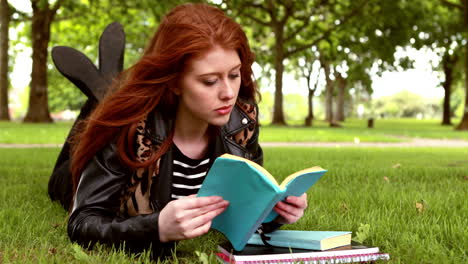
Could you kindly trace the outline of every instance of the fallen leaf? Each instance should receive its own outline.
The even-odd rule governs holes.
[[[52,224],[53,229],[54,228],[57,228],[61,225],[56,223],[54,224]]]
[[[416,202],[415,205],[417,212],[421,214],[425,211],[425,207],[424,202]]]
[[[388,184],[389,182],[389,178],[386,176],[384,176],[383,178]]]
[[[48,253],[54,255],[57,253],[57,249],[55,248],[49,248]]]
[[[399,163],[395,164],[391,167],[394,168],[396,169],[401,167],[401,164]]]
[[[195,251],[195,253],[199,259],[200,262],[204,264],[209,264],[209,259],[207,254],[203,252],[197,251]]]
[[[359,243],[363,243],[370,235],[370,224],[362,224],[362,222],[358,228],[358,232],[357,230],[356,235],[352,240],[357,242]]]
[[[73,253],[72,253],[75,259],[79,261],[86,262],[89,260],[89,257],[85,252],[78,244],[74,243],[75,244],[72,244]]]
[[[350,209],[349,208],[347,204],[343,202],[343,203],[340,204],[340,209],[342,212],[346,212]]]
[[[464,180],[468,180],[468,175],[466,175],[465,177],[464,175]]]

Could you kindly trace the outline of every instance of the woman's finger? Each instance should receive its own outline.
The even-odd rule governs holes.
[[[298,197],[293,196],[289,196],[286,198],[286,202],[298,208],[302,208],[303,209],[307,208],[307,196],[305,192],[304,194]]]
[[[194,218],[208,213],[219,209],[222,209],[222,212],[229,204],[229,202],[224,200],[222,200],[222,201],[215,204],[211,204],[200,208],[196,208],[187,210],[187,217],[190,218]]]
[[[184,227],[183,226],[184,234],[184,238],[187,239],[197,237],[204,234],[208,232],[210,227],[211,227],[211,223],[213,219],[214,218],[220,214],[225,210],[225,207],[222,207],[202,215],[200,215],[188,221]]]
[[[276,207],[289,214],[294,216],[298,216],[302,215],[303,211],[303,209],[299,208],[284,202],[278,202],[278,203],[276,206]]]
[[[288,212],[281,209],[282,208],[275,207],[274,210],[278,213],[280,217],[279,218],[279,223],[286,224],[291,224],[295,222],[300,218],[293,215]]]
[[[209,205],[218,203],[223,201],[223,198],[220,196],[197,197],[196,197],[187,196],[176,201],[178,204],[178,208],[183,209],[191,209],[198,208]]]

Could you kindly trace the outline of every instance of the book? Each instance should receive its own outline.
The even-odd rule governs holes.
[[[349,245],[351,244],[351,232],[343,231],[310,231],[288,230],[277,230],[265,235],[270,239],[266,242],[272,246],[278,247],[295,248],[317,250],[321,250],[321,251],[339,247]],[[265,245],[259,234],[253,234],[251,238],[248,240],[247,244],[260,245]]]
[[[313,264],[336,263],[353,263],[368,262],[380,260],[389,260],[390,256],[386,253],[381,253],[378,247],[370,247],[358,244],[354,244],[323,251],[278,247],[270,247],[255,245],[248,245],[241,251],[235,251],[229,243],[225,243],[217,246],[219,251],[216,255],[217,259],[222,263],[244,264],[265,263],[296,263]]]
[[[258,164],[249,160],[236,156],[228,154],[224,154],[215,160],[206,177],[197,195],[198,197],[207,196],[220,196],[229,201],[230,204],[224,212],[213,219],[211,227],[223,233],[236,250],[242,250],[252,235],[258,228],[261,224],[273,221],[279,215],[272,209],[279,201],[283,200],[288,196],[300,196],[319,180],[326,170],[317,166],[299,171],[292,174],[287,177],[279,184],[273,176],[268,171]]]

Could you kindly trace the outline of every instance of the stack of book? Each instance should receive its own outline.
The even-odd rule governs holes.
[[[221,263],[252,264],[257,263],[303,263],[314,264],[337,263],[353,263],[368,262],[380,260],[389,260],[389,254],[380,252],[378,247],[370,247],[358,244],[351,244],[351,232],[333,231],[301,231],[279,230],[272,233],[268,234],[268,244],[266,246],[258,234],[254,234],[242,251],[236,251],[229,242],[227,242],[218,246],[219,253],[216,254],[218,259]]]
[[[380,253],[378,247],[369,247],[361,245],[350,245],[336,248],[324,251],[276,247],[268,247],[256,245],[248,245],[241,251],[233,251],[229,243],[217,246],[220,252],[215,255],[221,263],[244,264],[255,264],[260,263],[264,264],[271,263],[301,263],[308,264],[343,263],[353,263],[368,262],[380,260],[389,260],[389,254],[385,253]]]

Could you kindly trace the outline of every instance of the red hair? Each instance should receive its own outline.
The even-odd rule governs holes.
[[[220,10],[212,6],[204,4],[185,4],[176,7],[166,15],[146,49],[141,59],[134,65],[122,73],[109,95],[104,98],[91,115],[88,120],[83,123],[81,131],[77,131],[72,150],[72,163],[71,167],[75,192],[82,172],[89,161],[98,151],[111,142],[116,141],[119,156],[122,162],[130,168],[147,167],[158,159],[168,150],[172,143],[172,135],[163,142],[158,152],[153,154],[147,162],[141,163],[135,160],[134,147],[135,142],[134,138],[137,122],[143,119],[156,107],[166,114],[175,113],[178,99],[173,91],[186,63],[192,56],[196,56],[217,45],[227,49],[233,49],[237,51],[241,61],[241,85],[239,93],[239,97],[245,100],[254,101],[258,92],[254,81],[251,66],[254,60],[254,55],[251,51],[245,34],[239,25]]]

